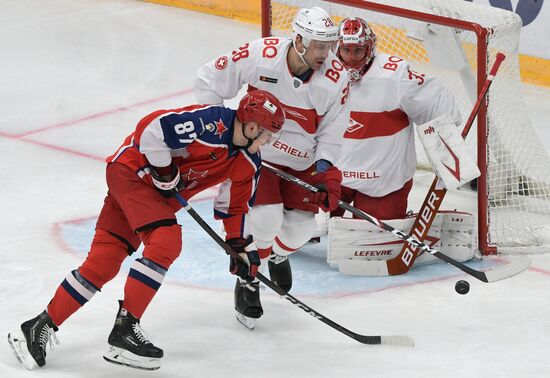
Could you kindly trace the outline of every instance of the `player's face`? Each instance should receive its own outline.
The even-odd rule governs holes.
[[[250,122],[245,125],[245,130],[246,136],[254,140],[254,145],[260,146],[266,144],[271,144],[278,140],[280,136],[280,133],[275,133],[269,130],[265,129],[261,127],[255,122]]]
[[[304,59],[313,70],[319,70],[322,65],[328,56],[329,51],[334,51],[337,42],[311,40],[311,41],[304,55]]]
[[[368,48],[364,45],[341,45],[338,51],[341,58],[346,65],[354,66],[355,65],[360,64],[363,60],[365,56]]]

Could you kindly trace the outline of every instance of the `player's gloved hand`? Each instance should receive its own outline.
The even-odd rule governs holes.
[[[152,180],[153,184],[160,193],[166,198],[170,198],[174,196],[177,192],[185,187],[184,183],[181,179],[179,168],[175,164],[171,164],[169,167],[159,168],[151,167],[151,172]],[[170,169],[170,173],[164,174],[168,169]]]
[[[335,210],[338,206],[338,201],[341,195],[342,172],[337,168],[332,165],[323,172],[315,172],[309,182],[320,190],[314,193],[309,193],[308,197],[308,202],[318,205],[323,211],[328,212]]]
[[[260,259],[255,244],[251,235],[246,238],[233,238],[226,241],[226,243],[240,256],[240,260],[230,255],[230,265],[229,269],[231,274],[239,276],[241,278],[250,282],[255,279],[260,263]]]

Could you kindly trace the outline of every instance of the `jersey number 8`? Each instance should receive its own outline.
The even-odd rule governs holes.
[[[194,123],[191,121],[187,121],[182,124],[178,124],[174,126],[176,134],[187,137],[188,138],[180,138],[179,141],[181,143],[189,143],[193,142],[194,139],[196,139],[197,135],[194,131],[195,129]]]

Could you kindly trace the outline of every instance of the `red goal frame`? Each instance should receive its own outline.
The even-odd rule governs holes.
[[[362,0],[324,0],[324,1],[363,9],[391,15],[413,19],[420,21],[467,30],[475,33],[477,40],[477,71],[476,76],[478,96],[481,92],[488,74],[487,69],[489,63],[487,54],[488,36],[492,33],[492,29],[484,27],[477,23],[430,14]],[[478,241],[479,249],[484,255],[497,254],[497,247],[488,243],[488,205],[487,182],[487,164],[486,157],[488,153],[487,148],[487,104],[489,93],[480,105],[477,117],[477,160],[481,175],[478,179],[478,193],[477,197],[478,213]],[[271,5],[271,0],[261,0],[261,17],[262,37],[272,36],[271,23],[272,18]]]

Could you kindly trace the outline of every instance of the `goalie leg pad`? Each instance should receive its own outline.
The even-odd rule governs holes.
[[[334,217],[329,220],[327,248],[327,261],[331,266],[336,267],[340,261],[349,259],[358,260],[386,260],[395,257],[400,251],[404,242],[398,239],[390,233],[364,220]],[[410,229],[414,221],[414,217],[408,217],[403,219],[388,220],[384,221],[393,227],[402,230],[406,230]]]
[[[441,217],[441,229],[439,242],[433,246],[443,253],[459,262],[469,261],[473,258],[480,258],[480,253],[476,250],[477,240],[475,231],[476,227],[475,217],[471,214],[463,212],[453,211],[440,211],[436,216],[436,220]],[[415,261],[415,265],[426,265],[440,260],[428,253],[422,253]]]
[[[377,227],[366,221],[340,218],[330,218],[329,225],[327,248],[327,262],[333,267],[338,267],[344,260],[348,271],[351,261],[360,261],[356,269],[352,269],[355,275],[360,275],[362,271],[369,275],[373,270],[365,266],[369,262],[392,259],[400,253],[403,241],[396,239],[394,235]],[[440,211],[436,216],[429,231],[424,243],[441,251],[445,254],[460,262],[467,261],[476,256],[475,245],[477,245],[475,234],[475,217],[468,213],[453,211]],[[397,229],[408,232],[412,226],[414,219],[414,215],[403,219],[388,220],[384,222]],[[415,261],[415,265],[423,265],[435,262],[440,260],[428,253],[421,253]]]

